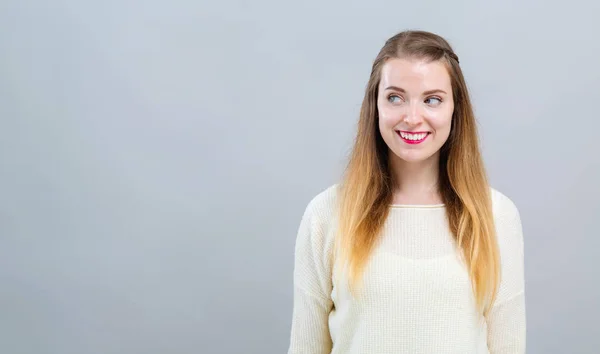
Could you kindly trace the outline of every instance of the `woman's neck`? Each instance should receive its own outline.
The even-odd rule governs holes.
[[[439,204],[443,203],[440,196],[438,183],[439,175],[439,156],[433,156],[425,161],[409,162],[400,159],[395,156],[390,162],[394,181],[393,204]]]

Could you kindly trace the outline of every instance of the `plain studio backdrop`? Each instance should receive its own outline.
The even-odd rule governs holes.
[[[425,29],[445,36],[456,49],[471,92],[480,128],[484,156],[492,184],[516,203],[522,215],[526,250],[528,353],[598,353],[600,281],[600,186],[600,130],[599,1],[413,1],[210,1],[32,1],[4,0],[0,5],[0,352],[8,354],[284,353],[288,347],[292,311],[293,248],[300,219],[309,199],[338,180],[351,145],[360,106],[372,61],[387,38],[403,29]]]

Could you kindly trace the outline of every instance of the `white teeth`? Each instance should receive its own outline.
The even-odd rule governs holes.
[[[409,140],[422,140],[427,134],[428,133],[415,134],[411,134],[403,132],[400,132],[401,137],[402,137]]]

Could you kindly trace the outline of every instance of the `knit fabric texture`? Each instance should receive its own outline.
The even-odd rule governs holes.
[[[336,221],[335,212],[337,184],[317,194],[306,207],[297,235],[295,251],[293,311],[289,354],[396,354],[400,353],[421,354],[516,354],[525,353],[526,322],[524,280],[524,251],[522,226],[518,209],[507,196],[492,188],[491,194],[501,262],[501,282],[495,305],[486,318],[477,311],[467,267],[450,231],[444,205],[390,205],[390,212],[376,246],[364,270],[361,286],[352,296],[343,275],[335,271],[332,257]]]

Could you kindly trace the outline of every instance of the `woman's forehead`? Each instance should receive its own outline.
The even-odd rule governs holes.
[[[428,90],[439,89],[447,89],[451,88],[451,80],[446,65],[441,61],[433,61],[413,59],[391,59],[384,64],[381,71],[380,88],[384,89],[390,86],[400,87],[405,90],[418,89]]]

